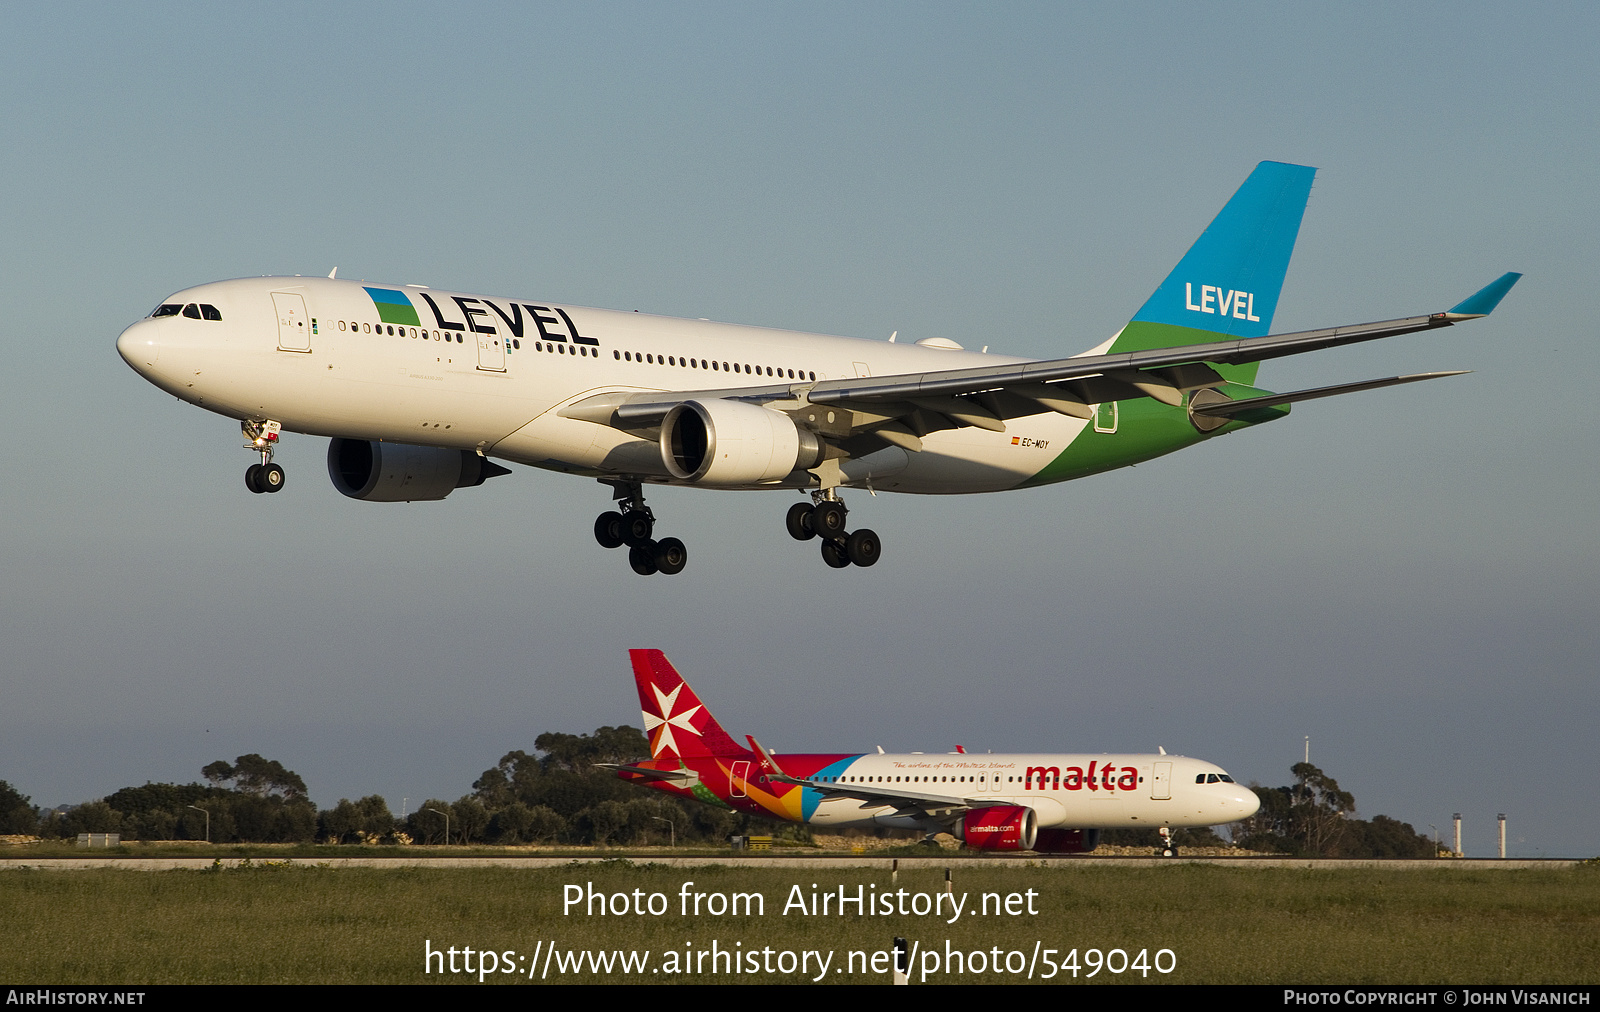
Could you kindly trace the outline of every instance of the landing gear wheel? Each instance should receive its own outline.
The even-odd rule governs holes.
[[[271,493],[279,491],[283,487],[285,479],[285,473],[281,466],[274,463],[263,465],[257,475],[256,481],[260,491]]]
[[[599,544],[607,548],[628,546],[629,566],[639,575],[646,576],[659,572],[674,574],[683,570],[687,560],[687,552],[682,542],[675,538],[665,538],[658,542],[652,539],[655,522],[654,514],[645,503],[640,482],[619,478],[601,478],[601,482],[611,487],[620,509],[601,513],[595,521],[594,534]]]
[[[624,519],[621,513],[609,511],[599,515],[595,522],[594,529],[595,538],[602,547],[609,549],[620,547],[625,543],[624,534]]]
[[[833,500],[826,500],[815,505],[811,514],[811,526],[816,533],[824,538],[843,537],[847,524],[847,512],[843,503]]]
[[[1176,847],[1168,846],[1159,851],[1158,856],[1162,857],[1171,858],[1176,857],[1178,853]]]
[[[1177,857],[1178,849],[1172,841],[1172,833],[1170,827],[1163,826],[1158,829],[1161,842],[1156,851],[1157,857],[1172,858]]]
[[[635,510],[621,515],[623,542],[631,547],[646,547],[650,542],[653,531],[653,519],[647,512]]]
[[[274,449],[279,439],[282,424],[273,420],[256,421],[247,419],[241,422],[241,433],[245,439],[244,448],[259,455],[259,463],[248,466],[245,477],[246,487],[253,493],[271,493],[280,490],[285,480],[283,468],[271,462]]]
[[[637,574],[643,576],[652,575],[658,571],[658,567],[653,549],[653,544],[647,543],[647,545],[637,545],[630,547],[629,558],[630,565]]]
[[[860,567],[870,567],[878,561],[882,549],[876,533],[868,529],[862,529],[848,535],[845,541],[845,549],[849,562]]]
[[[665,575],[674,575],[682,571],[687,561],[687,554],[685,546],[679,539],[669,537],[663,539],[655,544],[653,560],[658,571]]]
[[[786,527],[790,536],[798,541],[810,540],[818,535],[812,525],[813,506],[805,503],[797,503],[790,507],[786,516]]]
[[[822,541],[821,554],[824,561],[830,568],[841,569],[848,567],[851,562],[844,543],[840,541],[831,539]]]

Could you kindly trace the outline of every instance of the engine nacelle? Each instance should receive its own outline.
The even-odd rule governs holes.
[[[667,471],[677,479],[708,485],[745,485],[783,478],[796,469],[814,468],[823,458],[824,446],[813,432],[799,428],[787,415],[756,405],[722,399],[688,401],[674,406],[663,419],[660,438],[661,455]]]
[[[996,806],[967,811],[958,827],[960,837],[968,847],[980,850],[1033,850],[1038,833],[1036,812],[1032,808],[1024,806]]]
[[[1092,852],[1098,845],[1101,831],[1097,829],[1069,829],[1047,828],[1039,830],[1033,850],[1042,853],[1063,854]]]
[[[442,500],[456,488],[481,485],[487,478],[510,473],[508,469],[470,451],[338,438],[330,441],[327,457],[328,472],[335,488],[346,496],[364,501],[385,502]]]

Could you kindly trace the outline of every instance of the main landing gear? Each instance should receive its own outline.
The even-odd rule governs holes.
[[[644,502],[640,483],[602,479],[602,483],[611,485],[621,510],[602,513],[595,521],[594,531],[597,542],[604,548],[629,547],[629,564],[637,574],[646,576],[659,572],[670,576],[682,571],[686,564],[687,554],[684,544],[677,538],[652,539],[655,522],[654,514]]]
[[[795,503],[786,515],[786,527],[790,536],[799,541],[821,538],[821,556],[830,568],[841,569],[852,565],[867,567],[876,563],[881,553],[881,544],[875,532],[868,529],[846,532],[848,509],[833,489],[812,492],[813,504]]]
[[[270,420],[259,422],[247,420],[240,425],[245,441],[244,447],[259,452],[261,459],[260,464],[253,464],[246,470],[245,481],[246,487],[253,493],[274,493],[282,489],[285,479],[285,473],[282,467],[272,462],[273,451],[281,431],[280,423]]]

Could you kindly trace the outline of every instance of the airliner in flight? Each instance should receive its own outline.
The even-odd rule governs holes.
[[[1219,825],[1247,818],[1259,809],[1259,798],[1214,764],[1161,751],[1156,754],[980,754],[974,753],[776,754],[748,736],[749,748],[736,744],[660,650],[630,650],[651,758],[634,764],[602,764],[622,778],[681,797],[743,812],[825,827],[877,826],[952,834],[971,849],[1075,854],[1095,849],[1102,828],[1157,828],[1166,857],[1176,855],[1170,828]]]
[[[350,498],[380,502],[435,500],[510,471],[496,459],[586,476],[609,486],[616,506],[596,518],[594,536],[605,548],[628,547],[631,567],[642,575],[680,572],[688,556],[679,538],[658,537],[643,487],[651,484],[799,493],[786,515],[787,530],[797,541],[820,539],[821,556],[831,568],[874,565],[882,547],[873,530],[850,530],[841,488],[931,494],[994,492],[1068,480],[1137,463],[1286,415],[1292,402],[1458,374],[1425,372],[1276,394],[1253,386],[1260,361],[1445,326],[1488,315],[1521,276],[1510,272],[1448,310],[1393,320],[1277,335],[1268,333],[1316,170],[1263,161],[1134,317],[1113,339],[1077,356],[1036,361],[971,351],[944,337],[907,344],[802,333],[335,278],[267,277],[215,282],[175,293],[119,336],[118,352],[146,380],[184,400],[241,422],[246,448],[260,457],[245,474],[251,492],[276,492],[286,478],[272,454],[284,430],[332,437],[326,461],[333,486]]]

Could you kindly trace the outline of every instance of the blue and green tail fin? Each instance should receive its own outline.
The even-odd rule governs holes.
[[[1113,353],[1211,342],[1223,337],[1250,338],[1268,335],[1316,171],[1311,167],[1263,161],[1254,170],[1160,286],[1115,339],[1108,350]],[[1219,367],[1231,381],[1253,383],[1256,364]]]

